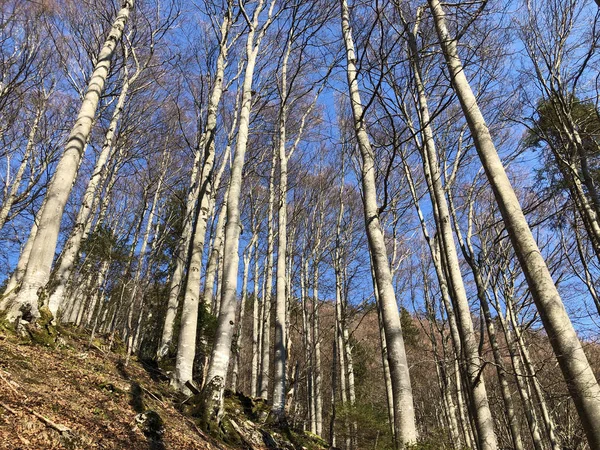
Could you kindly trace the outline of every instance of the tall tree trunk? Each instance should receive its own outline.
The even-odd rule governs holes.
[[[225,235],[226,214],[229,190],[227,187],[220,210],[215,229],[215,234],[207,263],[203,298],[203,302],[207,311],[214,311],[217,309],[212,307],[215,302],[215,283],[217,276],[217,272],[219,268],[219,263],[222,257],[223,242]]]
[[[87,237],[85,231],[89,229],[88,223],[93,212],[92,208],[106,163],[110,157],[114,144],[116,130],[127,96],[130,84],[126,63],[123,68],[123,85],[107,131],[102,149],[97,159],[93,172],[89,181],[72,231],[64,247],[56,275],[56,288],[49,298],[48,306],[52,314],[56,315],[64,296],[67,285],[72,273],[82,243]]]
[[[513,368],[518,391],[523,403],[525,415],[529,431],[531,435],[533,445],[535,450],[541,450],[545,448],[540,432],[540,428],[535,410],[535,406],[531,398],[529,389],[526,384],[526,374],[523,373],[522,365],[520,356],[514,342],[515,340],[508,326],[506,318],[503,315],[497,291],[497,289],[492,289],[495,306],[498,313],[497,316],[502,326],[504,332],[508,350]]]
[[[269,182],[269,197],[267,222],[267,261],[265,267],[265,287],[263,291],[263,308],[261,342],[261,373],[259,377],[260,382],[259,395],[262,399],[267,399],[268,395],[268,391],[270,368],[270,337],[271,317],[272,295],[272,288],[274,249],[274,238],[275,232],[273,223],[275,196],[275,174],[277,153],[273,150]]]
[[[302,307],[302,345],[304,346],[306,393],[306,409],[308,417],[308,428],[312,433],[316,433],[314,390],[313,386],[314,382],[314,348],[312,340],[312,329],[311,327],[312,321],[310,316],[308,288],[308,258],[306,254],[303,254],[300,263],[300,287],[301,293],[300,295]],[[306,250],[307,244],[304,245]]]
[[[142,240],[140,251],[137,258],[138,262],[136,270],[133,279],[133,286],[129,303],[127,322],[127,341],[125,365],[128,365],[129,359],[134,347],[135,334],[138,332],[133,326],[133,318],[138,296],[139,294],[140,299],[138,309],[141,318],[144,296],[144,292],[140,288],[141,280],[145,270],[145,265],[147,249],[151,234],[158,205],[162,191],[162,185],[169,162],[167,155],[168,142],[167,142],[163,156],[163,160],[161,164],[161,171],[148,216],[146,227]]]
[[[274,362],[273,400],[272,409],[279,420],[283,420],[285,415],[286,379],[287,342],[286,323],[287,296],[286,291],[287,280],[286,271],[287,241],[287,197],[288,157],[286,147],[286,126],[288,110],[287,100],[288,94],[287,68],[292,45],[293,23],[289,33],[282,64],[281,73],[279,124],[278,149],[279,172],[280,176],[278,198],[278,238],[275,313]]]
[[[193,364],[196,353],[196,344],[202,258],[212,198],[213,169],[215,157],[215,138],[218,110],[223,90],[224,74],[227,63],[228,37],[232,19],[232,11],[229,4],[224,14],[220,30],[219,43],[219,52],[216,65],[216,72],[207,109],[207,115],[204,135],[201,141],[201,148],[203,152],[203,162],[200,174],[198,199],[196,209],[185,290],[177,352],[175,372],[172,381],[181,391],[189,392],[185,384],[193,378]]]
[[[245,316],[245,308],[247,297],[247,287],[250,268],[250,264],[257,241],[257,234],[253,234],[252,238],[244,255],[243,281],[242,288],[242,292],[240,304],[240,310],[238,315],[236,332],[234,336],[234,341],[235,355],[232,373],[232,380],[231,385],[234,392],[238,391],[239,375],[239,369],[243,344],[242,334],[243,332],[243,320]]]
[[[134,2],[130,0],[123,0],[122,7],[119,11],[106,41],[99,55],[88,85],[76,122],[68,138],[64,152],[59,162],[46,194],[47,199],[41,213],[35,240],[23,279],[21,289],[7,312],[7,319],[14,322],[26,309],[30,309],[34,318],[39,317],[38,290],[44,287],[48,281],[55,253],[62,216],[82,159],[87,141],[90,134],[99,101],[103,91],[117,44],[120,40]]]
[[[12,207],[17,197],[18,192],[23,176],[28,164],[30,163],[30,158],[35,147],[35,141],[40,121],[43,116],[46,107],[47,97],[37,109],[30,130],[24,154],[9,191],[0,209],[0,231],[4,227]]]
[[[385,331],[394,401],[394,411],[396,446],[400,448],[415,442],[417,438],[417,433],[411,383],[398,310],[390,269],[385,242],[379,218],[375,180],[375,164],[374,157],[364,121],[364,112],[359,93],[354,45],[349,20],[350,20],[347,1],[341,0],[342,13],[341,22],[346,51],[348,84],[354,119],[355,131],[362,159],[361,176],[362,180],[364,213],[370,252],[372,257],[382,311],[382,318]]]
[[[314,380],[313,387],[314,391],[313,398],[314,400],[316,432],[319,436],[323,436],[323,407],[322,386],[321,351],[320,323],[319,283],[319,270],[316,256],[313,261],[314,266],[313,271],[313,295],[311,296],[313,317],[312,326],[312,338],[314,345]]]
[[[421,76],[421,66],[419,58],[416,38],[405,22],[409,44],[410,55],[418,101],[418,113],[423,141],[422,150],[423,163],[432,202],[432,207],[438,232],[441,254],[444,259],[449,283],[453,294],[451,298],[454,302],[454,308],[457,315],[457,323],[465,358],[467,378],[471,393],[472,409],[478,433],[480,450],[495,450],[497,446],[497,440],[494,431],[494,425],[482,372],[482,363],[479,353],[477,339],[474,332],[468,300],[460,268],[460,264],[453,235],[448,206],[445,196],[431,124],[431,120],[425,88]]]
[[[258,287],[259,285],[259,251],[257,246],[255,254],[253,288],[253,307],[252,346],[251,389],[250,394],[253,398],[257,396],[258,386],[260,354],[259,342],[260,338],[259,322],[260,318],[259,291]],[[258,235],[258,230],[255,231]]]
[[[383,372],[385,387],[389,424],[392,438],[395,439],[395,431],[396,433],[394,414],[395,416],[393,392],[390,373],[385,332],[383,324],[381,306],[373,267],[371,264],[372,279],[378,319],[378,325],[380,337]]]
[[[441,293],[442,303],[447,315],[450,331],[450,335],[453,346],[455,357],[455,369],[457,404],[463,436],[468,447],[473,447],[473,442],[472,429],[468,420],[465,415],[464,399],[462,383],[462,368],[459,363],[461,359],[462,349],[462,344],[458,329],[457,322],[451,303],[448,283],[446,274],[442,265],[437,236],[432,239],[429,233],[422,210],[421,210],[412,175],[409,166],[404,158],[403,163],[404,172],[408,181],[408,185],[419,220],[424,238],[429,248],[436,275]],[[428,170],[426,164],[423,169]],[[426,180],[430,180],[429,176]]]
[[[456,407],[450,389],[450,384],[447,373],[446,366],[446,362],[443,357],[438,356],[438,340],[433,326],[438,323],[435,313],[435,309],[431,300],[429,283],[427,275],[424,270],[423,283],[424,299],[430,331],[430,339],[435,360],[439,383],[444,406],[446,410],[447,421],[450,432],[450,436],[456,448],[461,448],[462,443],[456,413]],[[443,325],[437,329],[442,337],[442,348],[443,346],[443,336],[444,328]]]
[[[493,191],[509,235],[534,300],[581,420],[590,446],[594,448],[600,448],[600,388],[544,260],[536,243],[492,140],[490,133],[465,74],[463,66],[458,54],[456,41],[450,37],[446,25],[445,14],[439,0],[428,0],[442,49],[451,77],[453,85],[459,99],[478,153]]]
[[[527,379],[533,387],[534,392],[537,399],[537,403],[542,413],[542,417],[550,443],[552,450],[560,450],[561,446],[556,435],[556,427],[547,406],[538,378],[537,373],[534,367],[531,359],[519,325],[517,322],[516,313],[514,309],[512,298],[509,294],[506,299],[507,316],[511,323],[515,336],[515,340],[520,352],[522,362],[525,369]]]
[[[175,266],[171,279],[169,289],[169,293],[160,343],[157,350],[157,359],[159,360],[165,357],[168,353],[170,348],[173,344],[173,334],[176,316],[179,305],[179,298],[182,286],[185,278],[184,273],[187,265],[192,235],[193,219],[195,208],[199,193],[199,170],[201,151],[197,150],[195,154],[195,158],[193,167],[190,178],[190,186],[186,200],[186,204],[183,229],[177,247]]]
[[[271,2],[268,13],[268,17],[257,34],[259,16],[264,7],[264,0],[259,0],[253,15],[252,22],[248,23],[250,28],[248,34],[246,48],[247,59],[243,87],[242,101],[235,155],[232,163],[227,208],[227,222],[225,230],[224,254],[224,268],[222,285],[221,306],[218,318],[214,344],[208,369],[203,395],[206,403],[204,421],[208,423],[219,422],[223,412],[224,390],[231,352],[231,345],[235,324],[235,311],[239,258],[240,212],[239,206],[241,193],[243,169],[248,140],[250,117],[252,102],[252,85],[256,60],[262,39],[269,25],[273,19],[273,11],[275,4],[275,0]]]

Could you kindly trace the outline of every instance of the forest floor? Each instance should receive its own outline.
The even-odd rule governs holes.
[[[0,449],[150,449],[221,450],[233,448],[273,448],[308,449],[324,448],[316,440],[308,445],[287,442],[280,434],[265,431],[244,415],[246,396],[230,394],[226,402],[233,427],[238,431],[230,444],[225,444],[203,432],[190,416],[185,415],[179,410],[186,399],[169,387],[168,380],[160,370],[134,358],[125,367],[123,351],[106,351],[106,339],[98,338],[89,346],[89,336],[73,328],[63,328],[51,346],[18,336],[0,328]]]

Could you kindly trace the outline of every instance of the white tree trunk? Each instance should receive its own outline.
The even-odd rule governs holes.
[[[291,49],[292,40],[290,31],[282,64],[280,94],[279,128],[278,145],[279,171],[280,176],[278,198],[278,238],[275,313],[274,362],[273,400],[272,409],[279,420],[283,420],[285,413],[286,381],[286,362],[287,358],[286,325],[287,296],[286,291],[287,280],[286,271],[287,235],[287,197],[288,157],[286,149],[286,125],[288,109],[286,102],[288,90],[287,83],[287,67]]]
[[[242,288],[242,292],[237,323],[237,327],[234,339],[234,348],[236,349],[232,373],[231,389],[236,393],[239,389],[239,369],[243,344],[242,334],[243,332],[243,322],[245,315],[245,307],[248,293],[247,288],[250,268],[250,264],[257,241],[257,235],[254,233],[252,238],[244,255],[243,281]]]
[[[166,356],[172,344],[175,321],[179,304],[179,296],[184,279],[184,274],[188,259],[192,234],[193,218],[195,206],[199,195],[199,179],[198,181],[200,159],[201,151],[196,151],[194,163],[190,179],[190,188],[187,196],[183,230],[178,245],[174,271],[171,279],[167,304],[161,339],[157,352],[157,359],[159,360]]]
[[[87,88],[76,122],[67,141],[66,146],[47,191],[45,204],[41,213],[36,236],[20,290],[7,314],[7,320],[14,321],[29,307],[34,318],[38,317],[38,290],[44,287],[48,281],[57,243],[61,220],[66,203],[77,175],[78,168],[83,156],[86,143],[90,134],[97,108],[110,68],[112,58],[133,6],[133,0],[124,0],[101,51]]]
[[[250,117],[252,102],[252,85],[256,61],[261,41],[272,19],[272,14],[275,4],[273,0],[269,9],[267,21],[255,37],[260,13],[264,7],[264,0],[259,0],[255,10],[248,34],[246,48],[247,60],[244,78],[241,109],[235,155],[231,168],[231,174],[227,207],[227,222],[225,230],[224,253],[223,251],[224,267],[222,286],[221,304],[214,344],[207,374],[207,380],[204,388],[205,406],[205,421],[219,421],[223,411],[224,390],[231,352],[231,346],[235,323],[235,318],[239,256],[240,214],[240,200],[242,184],[242,175],[248,140]]]
[[[263,306],[261,342],[261,373],[259,377],[260,384],[259,391],[259,396],[266,400],[268,396],[268,392],[270,368],[270,337],[272,294],[273,263],[274,255],[274,236],[275,232],[273,223],[275,196],[275,182],[276,152],[273,151],[270,174],[269,185],[269,196],[267,222],[267,259],[265,267],[265,286],[263,292]]]
[[[135,334],[137,333],[137,329],[134,330],[133,323],[133,318],[138,296],[140,297],[139,305],[138,309],[141,317],[142,312],[144,293],[140,286],[141,281],[145,268],[146,254],[158,205],[162,191],[162,184],[164,180],[165,173],[170,161],[167,157],[167,145],[166,143],[161,166],[161,171],[154,195],[151,207],[149,212],[141,247],[137,258],[138,262],[135,274],[132,281],[133,285],[128,311],[127,322],[127,345],[125,365],[128,365],[129,359],[134,347]]]
[[[259,298],[259,252],[257,247],[255,255],[253,289],[253,315],[252,338],[252,356],[251,379],[251,397],[256,397],[258,389],[258,382],[260,354],[260,349],[259,344],[260,338],[259,321],[260,317]],[[259,233],[257,229],[255,233]]]
[[[348,85],[354,118],[355,130],[362,158],[362,171],[363,202],[366,228],[381,305],[383,322],[385,331],[394,401],[396,445],[401,448],[416,441],[417,433],[411,383],[398,310],[390,269],[385,242],[379,218],[375,180],[375,166],[374,155],[369,139],[363,117],[364,111],[360,98],[357,79],[356,60],[353,40],[350,27],[348,6],[346,0],[341,0],[342,10],[341,24],[346,49]]]
[[[194,226],[183,306],[174,377],[172,381],[182,391],[189,392],[185,384],[193,378],[193,364],[196,352],[196,342],[202,259],[212,198],[213,169],[215,157],[215,136],[218,112],[218,106],[220,102],[223,90],[224,73],[227,64],[228,36],[232,20],[231,9],[226,10],[220,30],[219,51],[216,67],[216,73],[207,110],[207,116],[204,136],[201,145],[204,152],[199,184],[199,196],[196,213],[196,222]]]
[[[319,270],[316,256],[313,260],[314,267],[313,270],[313,294],[311,298],[312,302],[313,321],[312,328],[313,335],[312,338],[314,345],[314,392],[313,396],[315,404],[315,415],[316,431],[317,435],[322,436],[323,432],[323,416],[322,380],[321,357],[320,319],[319,310],[320,312],[319,297]],[[318,248],[318,240],[315,246]]]
[[[442,49],[451,77],[453,85],[459,99],[479,156],[495,196],[510,238],[526,278],[534,300],[582,422],[590,447],[600,449],[600,388],[573,326],[527,222],[492,140],[490,133],[465,74],[457,49],[456,41],[450,38],[446,25],[445,14],[439,0],[428,0]]]
[[[67,284],[71,276],[82,242],[88,237],[85,231],[89,229],[88,223],[93,212],[92,206],[98,190],[104,169],[113,149],[116,130],[127,96],[130,84],[126,64],[123,69],[123,85],[107,131],[102,149],[98,157],[92,174],[83,197],[81,206],[78,213],[73,230],[63,249],[58,269],[56,273],[57,283],[55,290],[49,297],[48,305],[51,312],[55,317],[63,299]]]
[[[435,220],[439,238],[441,254],[444,259],[449,283],[452,288],[455,311],[457,315],[457,323],[466,362],[467,378],[471,392],[472,409],[477,429],[480,450],[497,450],[497,440],[494,431],[494,423],[489,405],[484,379],[481,375],[482,363],[479,353],[477,339],[474,332],[468,300],[462,276],[451,224],[449,210],[442,181],[433,134],[428,104],[424,85],[421,78],[421,69],[416,39],[412,33],[408,32],[410,55],[418,97],[418,112],[423,140],[422,144],[424,170],[430,192]]]

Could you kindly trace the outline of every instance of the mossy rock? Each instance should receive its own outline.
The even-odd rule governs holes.
[[[145,436],[154,439],[159,439],[165,433],[164,423],[162,419],[158,413],[152,410],[147,410],[142,413],[137,414],[135,419],[138,426]]]
[[[25,329],[29,335],[32,343],[52,348],[56,348],[58,338],[60,334],[53,322],[54,317],[50,311],[46,306],[42,306],[39,310],[39,318],[30,324],[25,324]]]
[[[103,382],[97,385],[98,389],[109,394],[123,395],[127,392],[119,388],[114,384],[109,382]]]

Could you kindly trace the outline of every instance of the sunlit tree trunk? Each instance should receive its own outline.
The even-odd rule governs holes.
[[[245,315],[245,310],[248,293],[247,287],[250,268],[250,264],[257,241],[257,234],[254,234],[244,254],[244,262],[243,275],[242,292],[237,323],[237,328],[234,337],[234,343],[233,345],[236,350],[233,365],[231,386],[233,391],[237,391],[239,389],[238,385],[239,381],[239,371],[241,355],[243,344],[242,334],[243,332],[243,322]]]
[[[586,433],[591,448],[600,448],[600,388],[573,326],[568,316],[551,276],[530,229],[492,140],[490,133],[465,74],[463,66],[458,54],[456,41],[450,37],[446,25],[445,13],[439,0],[428,0],[442,49],[452,81],[453,86],[459,99],[478,153],[493,191],[509,235],[532,295],[549,338]]]
[[[461,439],[456,412],[456,407],[450,389],[450,384],[446,369],[446,362],[443,358],[444,355],[439,356],[438,349],[438,339],[436,334],[443,335],[443,325],[437,334],[434,329],[434,324],[437,324],[437,320],[434,307],[432,303],[429,284],[427,274],[423,275],[423,285],[425,305],[430,331],[430,339],[434,356],[436,360],[436,370],[438,377],[442,397],[446,412],[448,427],[450,430],[450,437],[457,448],[461,447]]]
[[[22,314],[24,309],[30,308],[32,316],[36,319],[39,315],[38,290],[45,286],[49,278],[56,248],[62,215],[77,174],[91,130],[99,101],[104,89],[117,43],[119,42],[133,6],[133,0],[123,0],[122,7],[119,11],[106,41],[99,55],[88,85],[76,122],[67,141],[65,150],[59,162],[46,194],[46,201],[40,215],[38,228],[20,290],[6,314],[9,321],[13,321]]]
[[[506,304],[506,314],[512,326],[515,337],[515,341],[517,345],[525,371],[526,379],[533,388],[538,405],[542,414],[542,419],[544,423],[548,439],[552,450],[560,450],[561,446],[558,441],[556,430],[556,426],[548,408],[539,382],[538,377],[525,342],[519,325],[517,322],[516,313],[514,309],[513,300],[510,292],[505,296]]]
[[[273,224],[275,197],[275,180],[276,160],[277,154],[274,150],[271,165],[269,184],[269,194],[267,222],[267,260],[265,266],[265,285],[262,298],[263,308],[261,335],[261,373],[259,377],[259,396],[267,400],[268,392],[270,369],[270,337],[271,317],[272,295],[272,285],[274,257],[274,240],[275,230]]]
[[[132,281],[133,285],[130,297],[127,319],[126,329],[127,335],[126,358],[125,364],[127,365],[131,354],[134,348],[135,333],[139,330],[133,326],[134,313],[136,309],[137,297],[140,296],[139,305],[137,308],[141,318],[144,298],[144,293],[140,286],[146,265],[146,255],[149,241],[150,241],[156,213],[162,192],[162,186],[167,168],[170,161],[167,156],[168,140],[163,153],[163,160],[161,164],[160,173],[153,199],[148,216],[146,226],[142,240],[142,242],[138,256],[137,268]]]
[[[108,128],[101,151],[96,161],[95,166],[82,200],[82,204],[76,219],[74,227],[64,247],[56,275],[56,288],[49,298],[48,306],[53,315],[56,315],[64,296],[67,284],[71,276],[82,243],[88,235],[84,232],[90,229],[87,225],[93,212],[92,208],[105,166],[111,154],[114,144],[116,129],[128,94],[130,83],[126,64],[123,68],[123,85]]]
[[[523,450],[523,445],[520,433],[520,428],[516,414],[513,400],[508,382],[508,375],[504,363],[497,337],[496,330],[489,306],[484,278],[481,267],[476,260],[470,237],[471,233],[467,233],[466,240],[462,235],[456,215],[456,212],[451,194],[449,194],[448,199],[455,230],[465,259],[471,268],[477,290],[477,294],[484,318],[500,384],[500,389],[504,405],[511,437],[515,450]],[[469,206],[469,227],[471,227],[472,219],[472,203]]]
[[[260,349],[259,345],[260,339],[260,328],[259,324],[260,316],[259,291],[259,275],[260,261],[258,248],[256,248],[254,266],[253,293],[253,302],[252,311],[253,315],[252,338],[252,351],[251,384],[251,397],[257,397],[260,363]]]
[[[176,256],[175,267],[170,282],[168,299],[161,339],[157,352],[157,359],[159,360],[166,356],[170,348],[173,344],[173,334],[176,316],[179,304],[179,298],[184,279],[184,274],[188,258],[192,234],[193,218],[195,206],[199,195],[199,184],[198,176],[201,152],[196,150],[194,163],[190,178],[190,187],[187,195],[183,229],[178,243]]]
[[[258,31],[259,16],[264,7],[264,1],[260,0],[256,6],[247,36],[246,53],[247,59],[243,85],[242,99],[235,155],[232,163],[227,210],[227,223],[225,229],[224,254],[224,270],[223,275],[220,313],[218,317],[216,333],[207,374],[207,380],[202,394],[206,402],[204,420],[207,423],[219,422],[223,412],[224,390],[231,352],[231,345],[235,324],[235,318],[239,257],[240,211],[239,205],[242,185],[242,174],[247,146],[252,102],[252,85],[256,60],[262,39],[269,25],[273,19],[274,0],[272,1],[268,10],[268,18]]]
[[[441,254],[444,259],[448,280],[453,292],[454,307],[457,317],[457,323],[465,359],[467,378],[471,392],[472,409],[479,437],[479,446],[481,450],[495,450],[497,446],[497,440],[483,376],[481,376],[482,362],[479,353],[477,339],[474,332],[469,305],[460,268],[460,264],[453,235],[448,206],[442,181],[432,129],[428,103],[423,82],[421,76],[421,68],[416,39],[412,31],[406,25],[409,44],[411,62],[418,100],[418,114],[421,125],[422,143],[422,154],[425,173],[432,200],[432,208],[438,232]]]
[[[215,138],[218,110],[222,95],[225,69],[227,64],[228,36],[232,20],[232,9],[228,7],[224,15],[220,30],[219,43],[219,52],[216,65],[216,73],[209,100],[205,129],[201,144],[203,164],[200,173],[198,198],[195,215],[187,274],[177,351],[175,372],[172,381],[181,391],[188,392],[186,382],[191,381],[193,374],[193,364],[196,353],[196,344],[202,258],[212,198],[213,169],[215,157]]]
[[[372,258],[382,312],[382,319],[385,331],[394,401],[394,414],[396,446],[401,448],[416,441],[417,436],[411,383],[396,299],[393,287],[386,247],[379,218],[375,180],[375,166],[374,155],[369,139],[363,117],[364,112],[359,93],[354,45],[349,21],[350,17],[346,0],[341,0],[342,12],[341,19],[347,59],[347,71],[349,91],[354,119],[355,130],[362,159],[361,176],[362,180],[364,213],[370,252]]]

